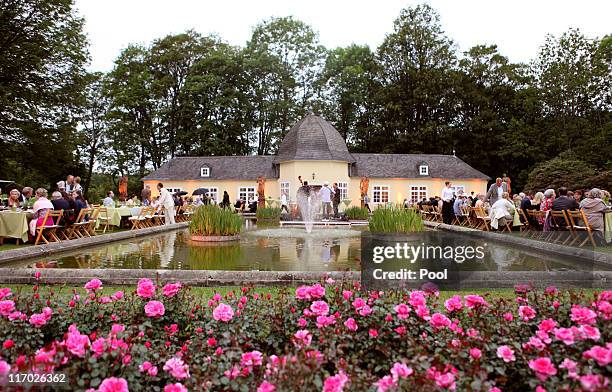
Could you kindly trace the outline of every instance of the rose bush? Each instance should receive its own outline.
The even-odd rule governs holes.
[[[206,298],[191,295],[189,288],[176,282],[164,285],[143,279],[135,289],[103,297],[102,282],[88,282],[85,296],[58,294],[52,288],[42,295],[37,285],[31,292],[16,292],[0,287],[0,390],[8,372],[62,372],[67,374],[72,389],[86,391],[192,391],[207,390],[236,391],[308,391],[481,390],[487,391],[562,390],[604,391],[610,389],[609,377],[612,371],[612,292],[605,291],[589,295],[550,288],[544,291],[518,290],[514,301],[477,295],[455,296],[445,301],[435,292],[412,291],[368,292],[361,290],[358,283],[327,281],[327,286],[320,284],[284,290],[275,296],[258,294],[252,287]]]

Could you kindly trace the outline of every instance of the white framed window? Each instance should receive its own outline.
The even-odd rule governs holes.
[[[287,196],[287,200],[291,199],[290,198],[290,182],[281,182],[280,185],[280,195],[286,194]]]
[[[208,194],[212,200],[214,200],[217,205],[219,203],[218,192],[218,187],[207,187],[208,191]]]
[[[256,199],[256,188],[251,186],[246,186],[242,187],[239,187],[238,192],[238,198],[242,200],[248,202],[251,200]]]
[[[419,168],[419,174],[422,175],[428,175],[428,165],[420,165]]]
[[[346,182],[337,182],[337,184],[340,194],[340,201],[341,201],[348,198],[348,183]]]
[[[427,186],[411,186],[410,189],[410,197],[411,203],[416,203],[428,197]]]
[[[210,168],[208,167],[201,167],[201,171],[200,173],[201,177],[209,177],[210,175]]]
[[[169,193],[172,194],[177,193],[175,192],[180,192],[181,190],[181,188],[166,188]]]
[[[389,201],[389,186],[387,185],[374,185],[373,188],[373,198],[372,196],[373,203],[388,203]]]
[[[461,185],[455,185],[450,187],[452,190],[455,196],[457,195],[459,191],[463,191],[465,194],[465,186]]]

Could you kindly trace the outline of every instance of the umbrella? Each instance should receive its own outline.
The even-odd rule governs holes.
[[[178,196],[183,196],[188,194],[188,192],[184,191],[178,191],[180,192],[176,192],[175,195]]]
[[[198,195],[204,195],[208,193],[210,191],[206,188],[197,188],[192,194],[193,196]]]

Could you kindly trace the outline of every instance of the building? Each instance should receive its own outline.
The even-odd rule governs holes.
[[[350,153],[342,136],[330,123],[315,115],[308,115],[292,127],[283,140],[276,156],[228,156],[182,157],[173,158],[142,180],[150,186],[155,196],[157,183],[161,181],[170,192],[185,191],[189,194],[199,187],[208,188],[212,197],[219,202],[226,190],[233,204],[238,198],[248,201],[255,198],[258,187],[256,180],[260,177],[265,177],[265,196],[278,200],[282,192],[286,191],[291,201],[295,199],[300,184],[298,176],[311,185],[320,186],[326,182],[339,184],[342,200],[350,199],[350,205],[360,205],[360,182],[363,177],[369,177],[368,193],[371,207],[388,203],[402,203],[405,198],[413,202],[440,194],[446,180],[450,180],[455,189],[467,192],[485,193],[489,177],[465,163],[454,155]]]

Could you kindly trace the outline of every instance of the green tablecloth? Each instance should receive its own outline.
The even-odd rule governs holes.
[[[4,212],[0,212],[0,237],[7,237],[20,239],[24,242],[28,242],[28,213],[24,212],[2,211]]]
[[[604,228],[605,240],[608,243],[612,242],[612,212],[608,212],[604,214],[604,218],[605,226]]]
[[[118,208],[107,208],[107,214],[110,219],[109,224],[113,226],[120,226],[121,221],[122,217],[131,216],[135,216],[139,214],[141,207],[120,207]],[[96,227],[99,227],[100,222],[99,218]]]

